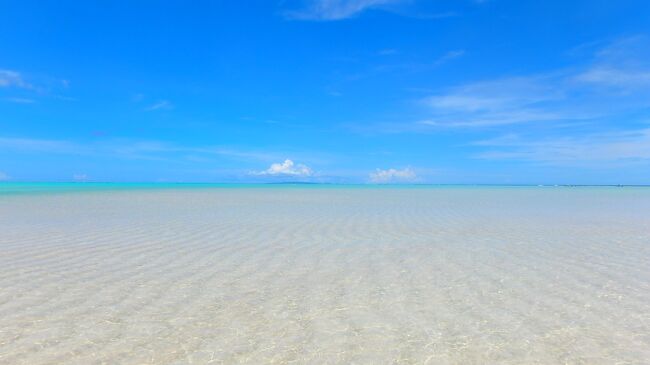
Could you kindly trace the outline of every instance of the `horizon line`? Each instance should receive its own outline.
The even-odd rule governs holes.
[[[349,183],[311,182],[293,182],[289,181],[285,182],[186,182],[142,181],[124,182],[116,181],[0,181],[0,185],[7,184],[70,184],[87,185],[100,184],[131,185],[138,184],[161,185],[331,185],[354,186],[479,186],[544,187],[650,187],[650,184],[585,184],[563,183],[549,183],[545,184],[535,183],[419,183],[415,182],[407,183]]]

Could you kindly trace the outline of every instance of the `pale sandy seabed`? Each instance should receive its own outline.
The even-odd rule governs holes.
[[[0,196],[0,364],[421,364],[650,364],[650,188],[613,188],[214,188],[118,191]]]

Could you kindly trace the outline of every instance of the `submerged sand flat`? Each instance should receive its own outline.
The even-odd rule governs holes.
[[[343,188],[271,187],[108,191],[0,196],[0,364],[259,364],[274,363],[341,364],[650,364],[650,188]]]

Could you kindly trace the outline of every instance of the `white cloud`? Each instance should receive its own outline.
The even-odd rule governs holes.
[[[6,181],[10,179],[9,175],[8,175],[5,173],[1,171],[0,172],[0,181]]]
[[[556,70],[548,73],[499,78],[460,85],[422,99],[422,104],[427,108],[425,117],[404,130],[418,130],[414,126],[457,127],[484,127],[533,122],[570,122],[615,116],[619,113],[650,107],[650,42],[647,38],[637,37],[614,42],[594,53],[590,62],[585,66]]]
[[[30,104],[35,103],[35,100],[26,98],[10,97],[8,98],[5,99],[5,100],[12,103],[21,104]]]
[[[432,108],[448,111],[475,112],[480,111],[493,111],[502,110],[507,107],[520,107],[555,98],[552,88],[540,77],[515,77],[474,83],[455,88],[445,94],[430,97],[426,100]]]
[[[384,170],[380,169],[376,169],[376,171],[369,174],[370,181],[374,183],[406,182],[412,182],[417,180],[417,176],[415,172],[409,167],[400,170],[392,168]]]
[[[464,55],[466,51],[462,50],[451,50],[453,51],[449,51],[439,58],[434,62],[434,65],[437,66],[441,65],[447,62],[460,57]]]
[[[357,15],[366,10],[380,8],[394,3],[404,2],[404,0],[310,0],[308,6],[304,9],[287,12],[286,16],[291,19],[304,20],[339,20],[349,18]]]
[[[287,176],[300,176],[305,177],[312,176],[313,172],[308,166],[301,164],[296,164],[291,160],[287,159],[282,163],[273,163],[268,169],[254,174],[258,175]]]
[[[557,104],[565,98],[565,91],[557,85],[562,83],[560,75],[540,75],[527,77],[515,77],[472,83],[454,88],[446,93],[428,97],[424,99],[425,105],[429,106],[433,114],[431,118],[416,123],[433,126],[462,127],[475,127],[501,125],[537,121],[582,118],[584,114],[562,108]]]
[[[202,156],[209,160],[218,157],[223,157],[235,160],[254,161],[271,161],[287,154],[284,152],[235,149],[223,146],[194,146],[180,145],[159,141],[116,139],[97,140],[90,142],[76,142],[64,140],[51,140],[30,138],[0,137],[0,150],[24,153],[36,153],[110,156],[131,159],[157,160],[172,159],[177,160],[189,155]]]
[[[550,121],[564,119],[575,119],[586,118],[587,114],[577,114],[572,117],[568,114],[562,114],[549,112],[545,112],[540,110],[513,110],[492,113],[471,117],[465,117],[461,116],[444,120],[424,120],[416,122],[416,124],[426,126],[461,127],[487,127],[527,122],[544,121]]]
[[[638,92],[640,90],[650,91],[650,38],[638,36],[625,38],[609,44],[601,49],[597,52],[593,64],[588,68],[575,76],[575,81],[591,84],[595,86],[614,88],[620,91]]]
[[[28,138],[10,138],[0,137],[0,148],[7,150],[13,150],[27,152],[65,153],[82,153],[87,150],[82,146],[67,141],[57,140],[32,139]]]
[[[478,146],[485,146],[487,150],[474,156],[481,159],[502,160],[523,160],[555,165],[590,165],[598,166],[604,163],[650,162],[650,128],[636,130],[611,132],[572,137],[526,139],[512,134],[489,140],[473,143]]]
[[[77,182],[84,182],[88,181],[88,177],[87,174],[73,174],[73,180]]]
[[[14,87],[26,89],[31,89],[34,87],[25,81],[19,72],[10,70],[4,70],[0,69],[0,87]]]
[[[605,86],[631,88],[646,87],[650,86],[650,70],[630,70],[622,69],[611,66],[596,66],[576,76],[576,80],[589,83],[600,84]]]
[[[144,109],[148,111],[163,110],[173,109],[173,104],[170,102],[166,100],[161,100],[150,106]]]
[[[28,93],[31,96],[48,96],[52,98],[64,100],[76,100],[76,99],[54,93],[53,91],[69,88],[69,80],[58,80],[50,77],[40,76],[35,78],[36,83],[33,83],[20,72],[14,70],[0,69],[0,88],[11,89],[16,92],[20,91],[23,95]],[[30,97],[12,97],[5,100],[16,103],[31,103],[35,101]]]

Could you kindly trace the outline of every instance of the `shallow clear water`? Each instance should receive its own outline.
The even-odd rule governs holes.
[[[0,364],[126,364],[287,363],[540,364],[650,364],[650,188],[418,187],[275,187],[215,186],[150,188],[122,187],[118,189],[70,189],[64,194],[41,189],[0,194]]]

